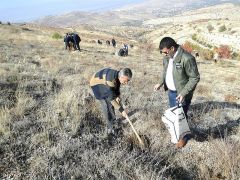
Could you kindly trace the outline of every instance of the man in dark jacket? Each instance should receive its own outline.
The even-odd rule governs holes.
[[[107,134],[115,134],[113,127],[114,122],[115,124],[116,118],[115,113],[115,109],[119,110],[123,117],[127,118],[127,114],[120,102],[120,85],[124,85],[128,84],[128,83],[132,77],[132,73],[130,69],[128,68],[124,68],[119,71],[110,68],[106,68],[101,70],[94,74],[90,81],[90,85],[94,94],[95,98],[99,100],[101,104],[104,117],[106,119],[107,125]]]
[[[68,49],[70,50],[70,44],[71,42],[74,46],[74,41],[72,35],[71,35],[67,33],[64,39],[65,45],[65,49],[69,48]]]
[[[114,47],[116,47],[116,42],[113,36],[112,41],[113,48]]]
[[[67,42],[67,39],[69,35],[67,32],[64,38],[65,47],[66,51],[69,46]]]
[[[169,104],[171,108],[177,105],[177,102],[182,103],[184,112],[187,118],[187,114],[195,88],[197,84],[200,80],[200,76],[198,70],[196,61],[194,57],[179,46],[172,38],[168,37],[164,37],[160,42],[159,49],[160,49],[160,53],[165,55],[163,62],[163,73],[159,83],[154,86],[154,90],[159,90],[161,86],[164,86],[164,90],[168,90]],[[186,135],[180,139],[178,143],[176,144],[177,148],[181,148],[185,146],[190,136]]]
[[[80,48],[79,44],[81,41],[81,39],[78,34],[74,33],[72,37],[73,37],[74,44],[75,46],[74,47],[76,51],[76,49],[80,51],[81,51]]]

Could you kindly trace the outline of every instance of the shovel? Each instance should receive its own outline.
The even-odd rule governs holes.
[[[145,146],[142,140],[136,131],[133,125],[128,116],[126,116],[126,118],[129,123],[137,138],[141,146],[141,147],[145,147]]]

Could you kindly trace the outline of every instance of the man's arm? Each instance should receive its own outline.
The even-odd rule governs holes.
[[[168,63],[165,61],[167,61],[165,57],[163,60],[163,68],[162,77],[161,75],[159,83],[154,86],[154,91],[155,91],[159,90],[162,85],[164,84],[166,71],[165,68],[165,63]]]
[[[189,80],[183,89],[180,93],[181,96],[185,97],[190,92],[194,91],[195,88],[197,84],[200,80],[200,76],[197,65],[196,61],[194,57],[191,58],[186,60],[185,66],[183,67],[185,67],[185,71],[189,78]]]

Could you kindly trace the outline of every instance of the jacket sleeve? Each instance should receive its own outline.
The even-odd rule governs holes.
[[[121,114],[124,110],[124,109],[121,104],[120,104],[115,100],[117,99],[115,99],[111,101],[111,103],[114,107],[114,108],[119,110]]]
[[[119,104],[116,100],[117,98],[120,94],[120,90],[119,88],[115,88],[115,86],[113,84],[113,82],[109,82],[108,80],[107,84],[113,86],[113,87],[110,87],[110,92],[109,97],[108,97],[111,103],[114,107],[114,108],[118,110],[122,113],[124,110],[121,104]]]
[[[187,83],[184,87],[182,91],[181,90],[180,94],[185,97],[190,92],[194,91],[194,88],[195,90],[197,84],[200,80],[200,76],[197,65],[196,61],[194,57],[191,58],[187,59],[186,60],[185,67],[185,71],[187,75],[189,78],[188,82]]]

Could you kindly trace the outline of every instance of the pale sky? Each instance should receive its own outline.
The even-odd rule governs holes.
[[[37,19],[37,18],[49,15],[53,15],[62,14],[73,11],[98,11],[111,10],[122,6],[126,6],[127,4],[136,3],[144,1],[145,0],[87,0],[1,0],[0,5],[0,21],[5,22],[9,21],[12,22],[25,22]]]

